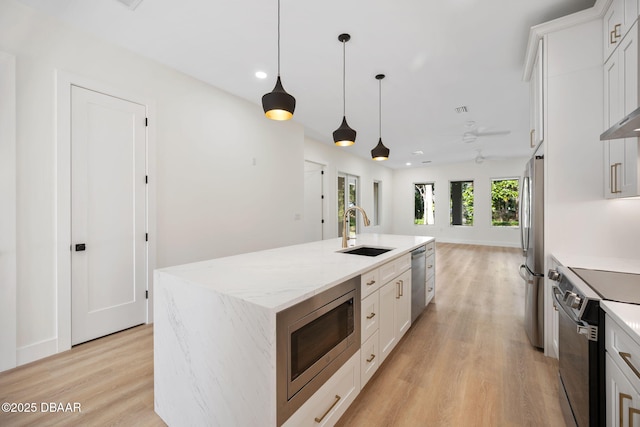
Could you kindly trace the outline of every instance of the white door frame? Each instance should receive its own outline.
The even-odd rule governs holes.
[[[56,185],[57,227],[56,231],[57,299],[57,353],[71,348],[71,208],[71,157],[71,86],[73,85],[127,100],[146,106],[149,123],[147,129],[147,172],[149,179],[147,191],[147,227],[149,235],[147,262],[147,288],[149,292],[147,303],[147,322],[153,322],[153,273],[156,263],[156,226],[155,145],[155,101],[130,90],[118,88],[61,70],[56,70],[56,154],[57,160]]]
[[[0,205],[0,254],[0,320],[0,372],[17,366],[17,261],[16,213],[17,205],[16,180],[16,58],[11,54],[0,52],[0,110],[0,197],[2,201]]]

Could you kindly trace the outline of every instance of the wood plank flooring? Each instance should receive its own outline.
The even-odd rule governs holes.
[[[557,397],[557,363],[530,346],[522,326],[523,304],[523,287],[517,271],[520,260],[519,251],[515,249],[437,243],[437,291],[435,300],[419,318],[339,422],[339,426],[564,426]],[[75,347],[71,350],[0,374],[0,402],[36,403],[38,411],[32,414],[0,412],[0,426],[104,426],[111,425],[134,426],[164,426],[163,422],[153,411],[153,326],[145,325]],[[41,403],[81,403],[81,412],[41,413]]]
[[[447,244],[438,243],[436,251],[436,298],[416,321],[396,348],[340,420],[338,426],[412,426],[565,426],[558,400],[557,377],[557,361],[546,357],[530,345],[523,327],[524,287],[517,271],[521,261],[520,250],[508,248]]]

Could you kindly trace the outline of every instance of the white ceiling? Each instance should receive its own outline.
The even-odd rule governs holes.
[[[353,37],[346,45],[346,104],[348,122],[358,133],[355,146],[336,148],[368,159],[379,135],[377,73],[388,76],[382,81],[382,140],[392,153],[385,165],[392,168],[406,168],[406,161],[419,168],[428,160],[432,164],[473,160],[480,150],[486,158],[524,156],[528,154],[529,134],[528,85],[521,80],[528,32],[531,26],[593,6],[595,0],[329,0],[317,1],[281,0],[281,71],[283,86],[298,100],[294,120],[302,124],[310,137],[332,145],[332,133],[340,124],[342,117],[342,46],[336,37],[345,31]],[[98,36],[195,77],[256,104],[256,114],[261,114],[261,96],[273,89],[277,67],[277,0],[144,0],[134,12],[114,0],[20,0]],[[508,135],[482,137],[471,143],[461,141],[468,121],[474,121],[479,131],[511,130]],[[257,70],[268,72],[267,80],[259,80],[254,75]],[[468,113],[455,113],[455,107],[468,106]],[[412,155],[419,150],[425,154]]]

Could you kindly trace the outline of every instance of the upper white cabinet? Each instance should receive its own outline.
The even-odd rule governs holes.
[[[636,19],[628,32],[616,44],[616,48],[604,64],[604,129],[606,130],[638,107],[638,92],[639,44],[638,23]],[[627,138],[604,141],[604,193],[606,198],[614,198],[636,196],[640,195],[640,177],[638,173],[640,160],[638,146],[638,138]]]
[[[609,7],[606,11],[603,20],[603,30],[604,62],[610,57],[626,34],[631,28],[638,16],[638,0],[613,0]]]
[[[534,148],[544,141],[544,86],[543,39],[539,39],[537,51],[529,83],[530,95],[530,147]]]

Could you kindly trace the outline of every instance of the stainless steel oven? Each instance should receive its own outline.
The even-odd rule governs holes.
[[[583,427],[604,425],[605,416],[604,343],[604,315],[599,305],[600,298],[594,291],[584,284],[574,272],[564,267],[560,267],[556,270],[549,270],[549,278],[557,282],[552,287],[554,305],[559,313],[559,337],[559,389],[561,405],[566,425]]]
[[[280,312],[276,316],[276,360],[277,416],[278,426],[283,423],[334,373],[360,348],[360,275]]]

